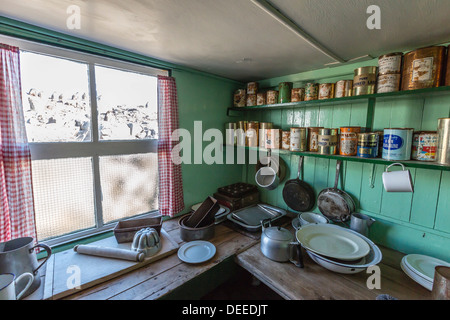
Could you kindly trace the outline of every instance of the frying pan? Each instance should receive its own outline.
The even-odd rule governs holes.
[[[329,188],[322,190],[319,194],[317,202],[318,202],[318,207],[321,213],[331,220],[335,222],[344,222],[350,219],[351,213],[355,211],[356,206],[351,196],[344,191],[337,188],[338,184],[340,169],[342,161],[338,160],[337,162],[335,184],[333,188]]]
[[[298,173],[297,178],[289,180],[285,183],[283,190],[283,198],[286,204],[292,209],[296,211],[304,212],[309,211],[314,207],[315,201],[315,196],[314,191],[310,185],[300,179],[300,175],[303,163],[303,156],[300,156],[299,162]]]

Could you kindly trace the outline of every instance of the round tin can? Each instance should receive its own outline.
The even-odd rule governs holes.
[[[324,129],[319,129],[318,142],[318,153],[320,154],[324,154],[333,155],[337,154],[338,136],[338,129],[331,128],[322,128]]]
[[[319,100],[318,99],[318,94],[319,88],[318,84],[312,83],[307,83],[305,87],[305,101]]]
[[[383,149],[383,159],[390,160],[410,160],[411,155],[413,132],[413,128],[384,128]]]
[[[436,157],[436,161],[441,164],[450,165],[450,118],[439,118],[438,121],[438,147]]]
[[[357,150],[357,155],[358,157],[367,158],[374,158],[378,156],[379,135],[376,133],[359,133],[358,135]]]
[[[248,143],[246,144],[250,147],[258,147],[258,140],[259,126],[259,122],[257,121],[250,121],[248,124],[247,130],[246,133]]]
[[[281,130],[279,129],[267,129],[266,131],[265,129],[266,137],[266,148],[269,149],[280,149],[281,143]]]
[[[266,148],[266,130],[271,129],[272,129],[273,125],[272,123],[266,122],[263,122],[259,123],[259,142],[258,144],[260,148]]]
[[[286,103],[291,102],[291,92],[293,84],[292,82],[283,82],[279,84],[278,89],[279,94],[278,95],[278,103]]]
[[[247,100],[246,105],[249,106],[253,106],[257,105],[257,99],[256,94],[247,94]]]
[[[437,132],[429,131],[423,131],[421,132],[414,132],[413,139],[411,157],[413,160],[426,161],[435,161],[436,159],[437,144],[438,140],[438,136]]]
[[[307,141],[308,147],[308,151],[313,152],[317,152],[318,150],[318,141],[319,129],[323,129],[323,127],[309,127],[308,130],[308,143]]]
[[[378,71],[379,75],[392,74],[397,74],[401,73],[402,61],[403,53],[399,52],[395,52],[397,53],[392,53],[383,55],[378,58]]]
[[[370,94],[374,94],[376,85],[377,75],[377,66],[369,66],[365,67],[358,68],[354,70],[353,91],[353,96],[363,95]]]
[[[265,105],[266,103],[266,93],[262,92],[258,93],[257,94],[257,104],[258,106]]]
[[[291,102],[297,102],[304,101],[305,93],[305,89],[303,88],[293,88],[291,91]]]
[[[234,107],[245,107],[246,105],[246,90],[244,89],[239,89],[235,91],[234,96]]]
[[[383,75],[378,75],[377,88],[377,93],[381,93],[394,92],[399,91],[400,88],[401,74],[385,74]]]
[[[290,131],[282,131],[282,149],[285,150],[290,150]]]
[[[237,138],[236,134],[237,124],[235,123],[226,123],[225,128],[225,144],[233,146],[237,144]]]
[[[301,127],[299,128],[290,128],[290,151],[306,151],[307,149],[307,128]]]
[[[340,136],[339,153],[340,155],[349,156],[357,156],[358,135],[361,131],[361,127],[341,127],[340,130]]]
[[[256,82],[251,82],[247,83],[247,94],[254,94],[256,95],[258,91],[259,84]]]
[[[279,103],[278,102],[278,91],[274,90],[268,90],[266,96],[266,102],[268,105],[273,104]]]
[[[425,88],[438,87],[440,86],[444,73],[444,69],[445,53],[446,47],[442,46],[432,46],[430,47],[422,48],[408,53],[404,55],[402,77],[402,90],[412,90]]]
[[[237,126],[236,132],[237,144],[239,146],[246,146],[248,142],[246,137],[246,133],[248,125],[248,122],[246,121],[238,121]]]
[[[318,98],[319,100],[330,99],[334,97],[334,83],[326,83],[322,84],[319,84],[319,91]]]
[[[339,80],[335,85],[335,98],[339,98],[343,97],[352,96],[353,82],[352,80]]]

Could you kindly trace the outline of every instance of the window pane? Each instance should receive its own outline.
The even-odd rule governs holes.
[[[89,228],[96,227],[95,217],[92,163],[91,158],[77,158],[75,159],[66,159],[36,160],[32,162],[32,173],[35,208],[38,239],[41,240]]]
[[[88,74],[88,65],[60,58],[27,52],[21,52],[21,70],[22,98],[28,138],[29,142],[61,142],[90,141],[91,113],[90,106]]]
[[[99,115],[99,140],[124,140],[147,139],[157,139],[158,130],[157,115],[157,77],[109,68],[96,66],[95,69],[96,78],[97,100]]]
[[[105,224],[109,222],[159,209],[158,208],[158,165],[156,152],[147,154],[142,154],[100,157],[100,172],[102,196],[103,220]]]

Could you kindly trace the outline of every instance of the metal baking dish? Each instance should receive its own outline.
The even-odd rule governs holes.
[[[227,219],[238,225],[251,232],[255,232],[261,230],[261,221],[270,218],[270,222],[276,221],[287,214],[286,210],[273,206],[265,204],[259,204],[243,208],[227,215]]]

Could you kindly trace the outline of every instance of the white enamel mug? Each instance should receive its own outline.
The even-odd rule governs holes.
[[[383,184],[386,192],[414,192],[414,189],[411,176],[410,171],[405,169],[404,165],[400,163],[393,163],[387,167],[385,171],[382,175]],[[397,165],[403,166],[401,171],[389,171],[390,167]]]
[[[11,273],[6,273],[4,274],[0,274],[0,300],[19,300],[32,284],[34,280],[34,276],[30,273],[24,273],[17,277]],[[28,282],[24,289],[16,296],[16,284],[23,278],[28,278]]]

